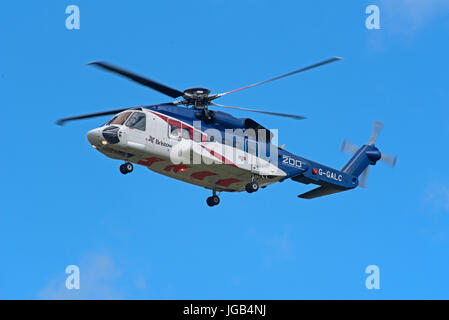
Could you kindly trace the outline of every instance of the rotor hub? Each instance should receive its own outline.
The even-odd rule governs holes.
[[[196,108],[204,108],[208,106],[210,102],[210,97],[209,95],[211,91],[209,89],[198,87],[194,88],[192,88],[188,89],[183,92],[183,97],[186,101],[186,105],[192,105]]]

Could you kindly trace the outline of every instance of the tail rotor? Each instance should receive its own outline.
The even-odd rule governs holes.
[[[383,127],[383,125],[381,122],[375,121],[373,125],[373,130],[372,130],[368,146],[374,146],[375,143]],[[358,146],[346,140],[345,139],[340,150],[344,153],[353,154],[357,153],[360,149]],[[380,161],[385,163],[391,167],[395,167],[397,160],[397,156],[382,154]],[[367,186],[367,179],[369,171],[369,166],[367,166],[361,174],[359,180],[359,184],[362,188]]]

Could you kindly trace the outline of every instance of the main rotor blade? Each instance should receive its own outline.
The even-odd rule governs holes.
[[[70,117],[64,118],[57,120],[56,124],[60,126],[64,125],[65,123],[69,121],[78,120],[96,117],[104,116],[109,115],[116,114],[129,109],[130,108],[121,108],[123,109],[119,109],[101,112],[88,114]]]
[[[211,102],[211,105],[218,106],[216,107],[228,108],[246,111],[253,112],[270,115],[283,117],[292,118],[297,120],[301,120],[306,119],[306,118],[302,116],[289,114],[279,113],[273,112],[263,111],[252,109],[244,108],[229,106],[222,105]]]
[[[336,61],[342,60],[344,58],[337,57],[333,57],[333,58],[305,67],[286,74],[281,75],[268,80],[262,81],[254,84],[230,91],[223,93],[218,94],[217,93],[216,98],[232,93],[246,89],[264,84],[273,81],[293,75],[299,73],[307,71]]]
[[[122,69],[103,62],[92,62],[87,65],[93,65],[104,69],[121,75],[142,85],[146,86],[164,94],[173,98],[177,98],[183,95],[183,92],[177,90],[152,80]]]
[[[165,105],[175,105],[175,103],[171,102],[167,103],[163,103],[149,106],[131,107],[124,108],[106,111],[88,114],[70,117],[60,119],[56,121],[56,124],[60,126],[64,125],[66,122],[71,121],[78,120],[103,116],[116,114],[126,110],[134,110],[134,109],[150,107]]]

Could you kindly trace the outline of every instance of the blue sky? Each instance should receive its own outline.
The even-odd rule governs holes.
[[[246,299],[354,298],[361,299],[424,298],[449,298],[449,183],[447,138],[449,134],[448,50],[449,6],[443,1],[279,1],[260,0],[224,1],[75,1],[3,2],[0,7],[0,83],[3,120],[0,228],[0,298]],[[345,61],[222,98],[224,104],[306,115],[309,119],[301,122],[235,111],[238,117],[252,116],[267,127],[279,129],[279,141],[290,151],[340,169],[349,158],[339,151],[345,137],[357,144],[367,143],[374,119],[386,124],[377,144],[381,151],[399,156],[394,170],[380,163],[371,170],[367,188],[309,201],[295,197],[311,188],[289,180],[253,194],[222,194],[220,207],[208,208],[205,201],[209,191],[160,176],[140,166],[131,175],[122,176],[118,170],[119,162],[106,158],[91,148],[85,134],[106,119],[92,119],[57,127],[53,121],[64,116],[169,101],[165,96],[115,76],[83,65],[91,61],[105,60],[143,74],[179,89],[200,85],[219,93],[255,82],[334,56],[343,56]],[[78,265],[81,270],[81,291],[67,291],[64,286],[66,265]],[[65,7],[76,3],[81,10],[81,30],[65,29]],[[365,29],[365,8],[372,3],[380,7],[381,30]],[[381,290],[365,289],[366,266],[379,265]]]

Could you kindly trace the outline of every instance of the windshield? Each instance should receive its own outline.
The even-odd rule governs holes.
[[[114,124],[121,125],[124,123],[131,113],[132,112],[124,112],[126,113],[122,113],[113,117],[106,125],[110,125]]]
[[[126,123],[126,127],[127,125],[128,127],[140,130],[145,131],[146,127],[146,118],[144,113],[139,112],[135,112],[128,120]]]

